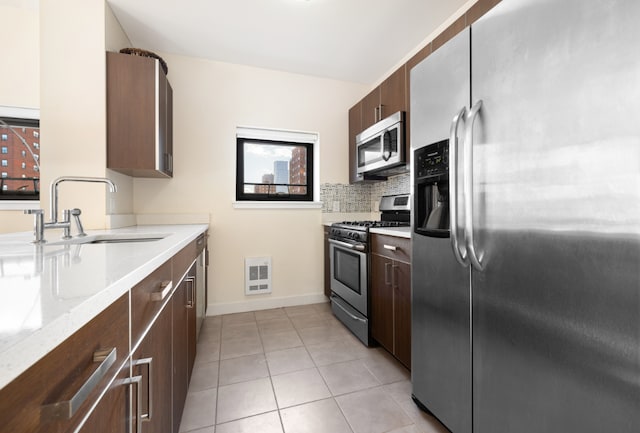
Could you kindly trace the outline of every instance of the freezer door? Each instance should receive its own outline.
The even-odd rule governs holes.
[[[411,99],[410,97],[411,120],[410,131],[412,148],[417,149],[449,138],[451,120],[461,108],[469,106],[470,90],[470,31],[468,27],[413,68],[410,72]]]
[[[471,433],[471,352],[470,329],[470,268],[459,265],[453,255],[450,238],[435,238],[413,233],[412,244],[412,384],[414,397],[454,433]],[[411,144],[417,148],[447,139],[452,119],[462,108],[468,106],[470,87],[469,65],[470,61],[469,30],[467,29],[428,57],[411,71]],[[414,194],[414,200],[422,199],[418,194]]]
[[[477,249],[484,271],[472,271],[473,301],[473,393],[474,433],[604,432],[633,433],[640,431],[640,121],[640,58],[638,54],[640,3],[635,0],[587,2],[580,0],[505,0],[472,26],[472,101],[484,101],[474,129],[473,223]]]

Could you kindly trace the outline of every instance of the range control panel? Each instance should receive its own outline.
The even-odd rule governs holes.
[[[439,177],[443,178],[448,176],[449,148],[449,140],[444,140],[439,142],[426,146],[416,150],[414,155],[415,161],[415,167],[416,179],[424,178]]]

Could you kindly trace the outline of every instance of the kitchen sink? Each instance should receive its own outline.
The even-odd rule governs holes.
[[[105,238],[95,239],[91,241],[85,243],[94,244],[101,244],[120,243],[124,243],[147,242],[152,242],[163,239],[165,237],[143,237],[141,238]]]
[[[53,242],[48,242],[44,245],[64,245],[87,244],[102,244],[125,243],[130,243],[153,242],[163,239],[171,234],[165,233],[113,233],[111,234],[102,234],[88,235],[84,237],[77,237],[67,240],[61,240]]]

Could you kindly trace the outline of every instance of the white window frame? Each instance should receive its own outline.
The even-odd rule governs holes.
[[[230,140],[235,148],[237,138],[246,138],[260,140],[264,140],[307,143],[311,142],[313,149],[313,201],[248,201],[244,200],[240,201],[235,201],[235,185],[234,185],[232,202],[233,208],[240,209],[322,209],[322,203],[320,200],[320,168],[319,164],[320,154],[320,138],[318,133],[290,130],[284,130],[264,128],[248,127],[241,126],[236,128],[236,136],[234,140]]]
[[[40,109],[20,107],[1,106],[0,104],[0,117],[8,117],[30,119],[40,119]],[[6,200],[4,201],[0,201],[0,210],[17,210],[36,209],[40,208],[40,200]],[[41,192],[42,194],[42,187]]]

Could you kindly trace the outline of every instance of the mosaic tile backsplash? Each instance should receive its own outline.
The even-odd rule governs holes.
[[[410,176],[408,173],[389,178],[387,181],[363,184],[340,184],[326,183],[320,185],[320,199],[323,205],[322,210],[323,213],[343,212],[369,212],[376,211],[376,204],[383,195],[390,195],[408,193],[410,186]]]

